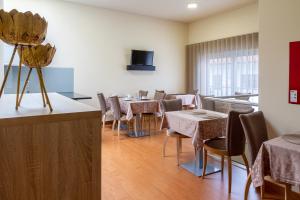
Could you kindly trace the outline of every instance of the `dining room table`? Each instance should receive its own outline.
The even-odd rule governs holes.
[[[192,144],[197,151],[195,159],[185,163],[182,163],[180,166],[185,169],[197,176],[202,176],[203,162],[203,149],[204,141],[208,139],[225,136],[226,134],[227,114],[207,110],[199,109],[193,110],[184,110],[178,111],[166,112],[164,120],[162,127],[175,131],[192,139]],[[208,164],[206,170],[206,174],[216,173],[221,169],[214,165]]]
[[[160,113],[160,110],[159,101],[153,99],[147,98],[136,98],[132,97],[130,98],[126,97],[124,98],[119,98],[120,105],[122,113],[125,113],[126,117],[127,120],[131,120],[134,118],[135,121],[134,126],[134,130],[132,131],[128,131],[128,135],[131,137],[142,137],[150,135],[150,131],[143,130],[142,123],[142,115],[146,113],[148,114],[152,114]]]
[[[259,187],[263,185],[265,176],[270,176],[273,180],[295,186],[299,188],[300,184],[300,132],[296,133],[288,134],[269,140],[263,143],[260,149],[253,165],[251,174],[254,187]]]
[[[181,99],[182,101],[182,105],[184,106],[188,106],[195,105],[196,103],[196,99],[194,94],[168,94],[166,98],[167,99]]]

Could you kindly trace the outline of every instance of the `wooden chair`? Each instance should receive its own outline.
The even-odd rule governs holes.
[[[118,96],[114,96],[109,98],[111,104],[111,108],[113,113],[113,117],[114,121],[113,122],[112,128],[114,131],[116,123],[117,123],[118,138],[120,138],[120,126],[122,121],[126,121],[128,126],[128,129],[130,129],[130,124],[128,120],[126,119],[126,115],[124,115],[121,113],[121,109],[119,100]]]
[[[260,148],[263,143],[264,142],[268,140],[268,136],[266,124],[263,112],[259,111],[253,113],[240,115],[240,117],[241,123],[245,133],[247,140],[249,144],[250,154],[250,166],[252,167],[255,161],[258,154]],[[273,180],[269,177],[265,177],[264,179],[285,189],[285,200],[287,200],[287,195],[290,189],[290,185],[277,182]],[[251,176],[251,172],[248,176],[244,192],[244,200],[247,200],[248,198],[249,189],[252,181]],[[262,186],[261,189],[261,199],[265,198],[264,197],[264,186]]]
[[[242,156],[247,169],[247,174],[249,174],[249,168],[247,159],[245,155],[245,140],[246,142],[244,131],[240,121],[239,115],[242,114],[253,112],[253,109],[246,112],[234,111],[233,110],[229,112],[228,117],[227,123],[226,138],[218,138],[206,140],[204,143],[204,163],[202,179],[203,177],[204,179],[206,170],[207,162],[207,153],[209,152],[215,154],[220,155],[222,159],[221,164],[222,172],[223,174],[224,162],[224,157],[228,157],[228,192],[231,193],[232,171],[232,167],[231,156]]]
[[[106,103],[105,97],[103,93],[98,93],[97,96],[99,101],[100,107],[102,114],[102,118],[103,128],[105,128],[105,125],[106,119],[108,115],[112,115],[112,113],[110,109],[108,107]]]
[[[168,129],[166,135],[163,146],[163,157],[165,157],[166,153],[166,145],[170,136],[176,138],[176,143],[177,161],[177,165],[179,165],[180,164],[179,157],[180,152],[182,152],[182,139],[185,138],[190,138],[186,136],[172,130]],[[165,100],[161,101],[161,107],[163,114],[163,119],[165,116],[165,112],[173,111],[177,111],[182,110],[182,100],[180,99],[173,99],[171,100]]]

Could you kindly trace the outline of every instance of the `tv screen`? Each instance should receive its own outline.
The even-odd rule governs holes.
[[[145,65],[152,66],[153,64],[153,58],[154,52],[152,51],[146,51],[136,50],[132,50],[131,64],[134,65]]]

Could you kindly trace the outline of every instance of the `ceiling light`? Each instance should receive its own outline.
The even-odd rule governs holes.
[[[191,9],[195,9],[199,6],[198,5],[197,3],[189,3],[187,6],[187,8]]]

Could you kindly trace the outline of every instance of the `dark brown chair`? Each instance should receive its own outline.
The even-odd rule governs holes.
[[[255,161],[259,151],[263,143],[268,140],[268,137],[267,128],[263,112],[259,111],[253,113],[240,115],[241,124],[242,124],[247,140],[249,144],[250,154],[250,170],[253,165]],[[285,188],[285,199],[287,199],[287,194],[290,189],[290,185],[276,182],[269,177],[265,177],[265,179],[268,178],[268,181],[281,187]],[[244,193],[244,199],[247,200],[248,196],[249,189],[252,181],[251,176],[251,172],[248,176]],[[261,197],[263,200],[264,196],[264,187],[262,187],[261,190]]]
[[[228,157],[228,192],[231,193],[232,168],[232,164],[231,159],[232,156],[242,156],[247,169],[247,173],[249,174],[249,168],[247,159],[245,155],[245,140],[246,142],[244,131],[242,125],[240,121],[239,115],[253,112],[253,109],[246,112],[235,111],[233,110],[229,112],[228,116],[226,134],[226,138],[218,138],[206,140],[204,143],[204,160],[203,173],[202,178],[204,178],[207,164],[207,153],[210,152],[214,154],[220,155],[222,159],[221,164],[222,172],[223,174],[224,162],[224,157]]]
[[[163,157],[165,157],[166,153],[165,154],[166,149],[166,145],[168,141],[169,137],[175,137],[176,139],[177,158],[177,165],[179,165],[180,164],[179,159],[179,155],[182,149],[182,139],[185,138],[190,138],[186,136],[169,129],[168,128],[166,135],[163,146]],[[165,100],[161,101],[162,117],[163,117],[162,121],[164,120],[165,116],[165,112],[175,111],[179,111],[182,110],[182,100],[180,99],[174,99],[170,100]]]

